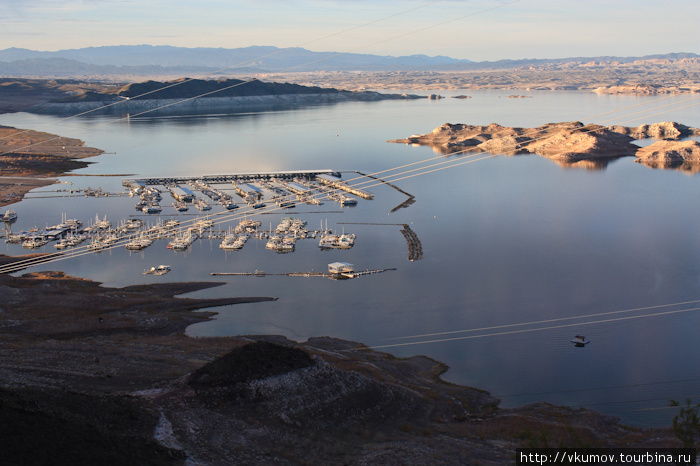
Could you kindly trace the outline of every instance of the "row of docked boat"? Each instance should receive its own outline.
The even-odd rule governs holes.
[[[226,236],[219,246],[220,249],[227,250],[239,250],[243,247],[250,237],[248,234],[236,235],[238,234],[231,234]]]
[[[321,237],[319,243],[319,248],[324,249],[349,249],[353,247],[355,242],[356,234],[344,234],[338,235],[330,233],[331,234],[326,234]]]
[[[88,235],[82,235],[70,234],[57,242],[54,246],[56,249],[61,250],[71,247],[75,247],[79,245],[88,239]]]
[[[214,225],[213,219],[201,219],[192,226],[183,232],[182,235],[178,235],[168,243],[167,248],[176,251],[184,251],[188,249],[190,245],[200,237],[203,233]]]

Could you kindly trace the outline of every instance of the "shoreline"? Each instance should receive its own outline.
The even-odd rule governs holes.
[[[406,464],[419,464],[420,457],[445,457],[448,464],[465,464],[473,460],[508,463],[518,447],[553,445],[615,447],[679,447],[669,428],[644,428],[621,425],[616,418],[586,409],[574,409],[541,402],[513,408],[499,409],[499,401],[484,390],[449,383],[440,378],[449,367],[426,356],[398,358],[355,342],[320,336],[299,343],[277,335],[193,338],[184,333],[189,324],[209,320],[217,313],[212,306],[277,300],[271,297],[196,299],[175,297],[220,283],[169,283],[111,288],[92,281],[55,272],[39,272],[16,277],[0,274],[0,284],[7,299],[0,308],[0,375],[0,412],[12,406],[11,422],[19,424],[28,418],[62,419],[60,430],[73,430],[75,422],[107,434],[110,442],[142,441],[154,447],[153,437],[159,440],[156,451],[166,447],[168,455],[199,460],[198,464],[216,464],[222,458],[237,458],[252,465],[271,457],[283,465],[309,459],[316,464],[361,462],[385,454]],[[77,438],[54,447],[59,450],[89,448]],[[163,421],[171,426],[166,436],[154,434]],[[42,442],[33,435],[25,435],[22,443]],[[0,264],[23,259],[0,256]],[[133,423],[147,425],[136,436]],[[129,404],[128,416],[122,417],[123,403]],[[102,453],[102,442],[88,447]],[[44,434],[54,428],[52,424],[41,429]],[[183,464],[179,460],[162,464]]]
[[[5,126],[0,126],[0,208],[21,201],[26,193],[33,189],[54,184],[57,177],[64,176],[73,170],[87,166],[90,162],[79,160],[103,154],[102,150],[95,148],[84,146],[84,141],[77,139],[64,137],[48,133]]]

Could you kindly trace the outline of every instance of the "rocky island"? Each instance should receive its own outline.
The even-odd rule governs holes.
[[[446,154],[477,152],[488,152],[492,154],[513,155],[531,153],[539,154],[565,165],[585,163],[603,164],[612,159],[628,156],[637,156],[641,163],[651,162],[649,166],[687,169],[695,164],[700,164],[700,159],[697,154],[697,142],[680,140],[685,137],[700,135],[700,129],[673,122],[666,122],[636,127],[585,125],[580,122],[548,123],[535,128],[504,127],[494,123],[487,126],[445,123],[430,133],[392,140],[387,142],[432,146],[437,153]],[[642,148],[632,143],[637,139],[658,138],[665,139],[647,148]]]

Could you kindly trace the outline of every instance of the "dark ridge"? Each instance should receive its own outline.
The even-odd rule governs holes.
[[[162,99],[184,99],[198,97],[225,97],[258,96],[297,94],[335,94],[347,92],[335,89],[307,86],[285,83],[265,83],[255,79],[248,81],[235,79],[205,80],[183,78],[177,80],[162,82],[151,80],[139,83],[128,84],[118,89],[99,93],[91,91],[52,101],[61,103],[118,100],[125,98],[139,100]],[[142,97],[136,97],[146,94]]]
[[[144,465],[161,466],[183,464],[185,456],[180,452],[162,447],[150,438],[158,419],[157,414],[146,412],[131,399],[120,397],[94,397],[65,392],[46,393],[36,390],[18,390],[14,392],[0,390],[0,464],[7,466],[18,465],[46,466],[77,465],[109,465],[118,466]]]
[[[314,363],[308,353],[298,349],[266,342],[255,342],[236,349],[218,359],[211,362],[194,372],[188,381],[189,385],[197,388],[220,387],[230,387],[239,384],[284,374],[296,370],[312,366]]]

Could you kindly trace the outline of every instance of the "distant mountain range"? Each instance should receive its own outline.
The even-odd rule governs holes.
[[[555,59],[528,59],[479,62],[442,56],[411,55],[398,57],[348,53],[324,52],[315,52],[300,48],[283,49],[270,46],[255,46],[231,49],[219,48],[188,48],[167,46],[136,45],[132,46],[115,46],[93,47],[45,52],[19,48],[0,49],[0,76],[28,77],[145,76],[187,76],[206,74],[236,75],[262,73],[308,71],[365,71],[369,72],[408,71],[456,71],[474,69],[510,69],[518,67],[593,61],[626,63],[642,59],[674,59],[699,57],[693,53],[675,53],[637,57],[582,57]]]
[[[226,72],[255,73],[290,71],[317,71],[321,70],[338,71],[360,70],[365,71],[380,71],[435,67],[471,62],[443,56],[430,57],[425,55],[416,55],[397,57],[362,54],[327,52],[314,52],[301,48],[282,49],[270,46],[254,46],[234,49],[214,48],[189,48],[166,46],[137,45],[94,47],[44,52],[18,48],[0,49],[0,74],[15,76],[42,73],[62,73],[73,70],[75,74],[180,74],[190,72],[215,72],[222,69]]]

